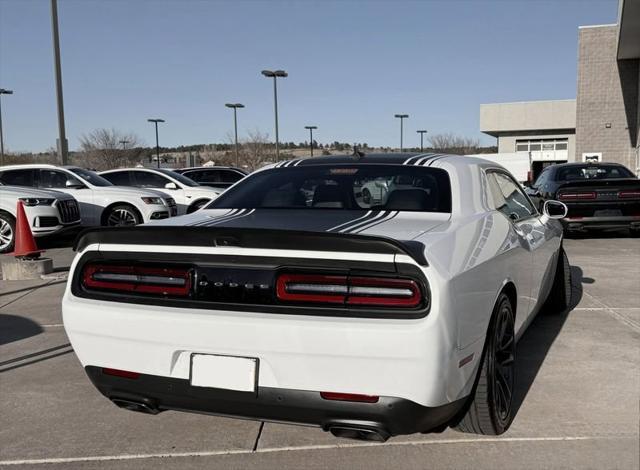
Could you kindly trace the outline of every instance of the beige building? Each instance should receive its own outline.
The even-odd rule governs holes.
[[[577,88],[576,100],[544,101],[480,105],[480,130],[497,138],[500,153],[531,152],[532,161],[579,161],[594,159],[621,163],[640,174],[640,4],[640,0],[619,0],[619,22],[613,25],[587,26],[579,28]]]
[[[575,152],[576,100],[555,100],[553,101],[543,101],[489,104],[482,104],[480,110],[480,127],[481,131],[497,138],[498,148],[498,153],[530,152],[533,161],[550,161],[565,162],[573,158]]]

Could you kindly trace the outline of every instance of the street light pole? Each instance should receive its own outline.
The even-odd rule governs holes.
[[[157,168],[160,168],[160,161],[159,148],[158,127],[158,123],[162,123],[166,122],[162,119],[156,119],[150,119],[146,120],[149,122],[153,122],[155,125],[156,147],[157,164]]]
[[[404,151],[403,150],[403,121],[404,119],[409,117],[409,115],[407,114],[395,114],[395,117],[400,119],[400,152]]]
[[[425,133],[427,133],[427,130],[417,130],[416,132],[420,134],[420,151],[423,152],[423,138]]]
[[[63,96],[61,70],[60,51],[58,25],[57,0],[51,0],[51,10],[52,34],[54,53],[54,64],[56,87],[58,122],[58,129],[59,133],[57,151],[59,161],[65,166],[68,162],[68,147],[65,130]]]
[[[279,145],[278,122],[278,116],[277,93],[277,77],[286,78],[288,75],[286,71],[282,70],[277,70],[273,71],[269,70],[262,70],[262,75],[268,78],[273,78],[274,100],[275,124],[275,140],[276,160],[279,160]]]
[[[244,105],[240,103],[226,103],[225,106],[233,109],[234,117],[234,123],[235,145],[235,153],[236,167],[239,167],[239,146],[238,142],[237,121],[237,108],[244,108]]]
[[[313,157],[313,130],[317,129],[317,126],[305,126],[305,129],[308,129],[310,132],[310,141],[311,155],[309,156]]]
[[[4,148],[3,135],[2,120],[1,99],[1,95],[5,94],[9,95],[13,94],[13,90],[4,89],[0,88],[0,165],[4,165]]]
[[[127,140],[122,140],[118,142],[121,143],[123,147],[123,150],[126,150],[126,144],[130,142]]]

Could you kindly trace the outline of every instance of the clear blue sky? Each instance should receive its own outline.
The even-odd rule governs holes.
[[[290,76],[279,83],[280,141],[304,141],[308,135],[303,125],[316,124],[318,141],[367,142],[372,145],[398,146],[398,123],[393,113],[410,113],[405,129],[405,143],[417,145],[416,129],[428,129],[430,133],[451,132],[480,139],[486,145],[495,141],[479,132],[479,104],[489,102],[575,98],[578,25],[616,23],[617,0],[497,1],[297,1],[59,0],[59,11],[66,122],[70,148],[77,148],[80,135],[102,126],[136,133],[149,145],[155,140],[147,117],[161,117],[167,120],[160,133],[161,145],[173,146],[224,141],[232,126],[232,115],[223,103],[237,100],[248,107],[239,113],[239,134],[257,128],[273,137],[273,104],[271,82],[259,75],[263,68],[284,68]],[[49,0],[0,0],[0,87],[14,89],[14,96],[2,96],[5,144],[10,150],[42,151],[55,144],[57,133]]]

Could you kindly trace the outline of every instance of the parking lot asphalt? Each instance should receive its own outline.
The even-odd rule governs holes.
[[[394,437],[384,444],[338,439],[318,429],[174,412],[151,416],[119,410],[99,394],[90,383],[68,343],[61,321],[60,301],[66,283],[58,278],[34,281],[0,281],[0,468],[39,469],[61,469],[332,468],[473,468],[477,469],[514,468],[639,468],[640,312],[640,239],[606,237],[564,241],[572,265],[574,309],[558,316],[539,315],[518,344],[517,413],[511,429],[501,437],[482,437],[448,430],[443,433]],[[48,252],[62,276],[73,256],[70,249],[56,248]]]

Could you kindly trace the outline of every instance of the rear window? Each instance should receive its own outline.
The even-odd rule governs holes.
[[[559,168],[557,174],[557,181],[568,181],[583,180],[604,179],[627,178],[633,178],[635,177],[632,172],[622,165],[574,165],[563,168]]]
[[[212,202],[207,208],[332,209],[357,210],[361,209],[378,211],[383,210],[437,212],[451,212],[451,192],[448,174],[443,169],[388,165],[318,165],[305,167],[280,168],[261,171],[246,178]]]

